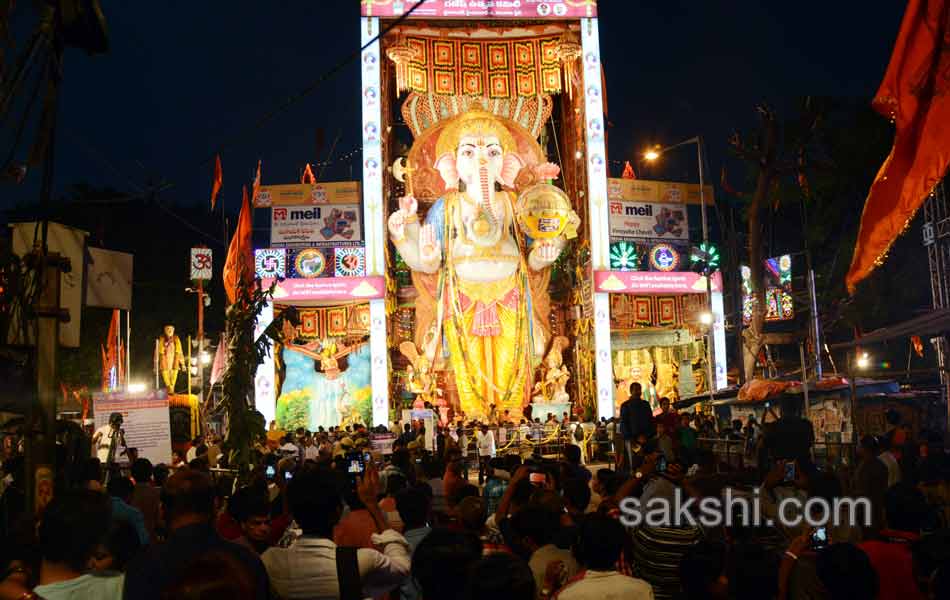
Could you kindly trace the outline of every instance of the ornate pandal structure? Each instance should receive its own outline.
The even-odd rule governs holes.
[[[517,197],[511,191],[520,172],[528,166],[518,153],[515,135],[533,141],[532,137],[518,125],[482,110],[469,110],[450,120],[440,131],[435,146],[435,165],[447,189],[429,210],[424,224],[418,224],[416,199],[409,194],[400,200],[400,208],[389,217],[390,237],[411,270],[419,295],[416,308],[419,327],[416,338],[422,353],[434,366],[446,355],[448,366],[454,370],[461,408],[467,415],[486,415],[491,403],[499,409],[520,409],[527,401],[525,383],[547,344],[547,315],[538,307],[548,307],[547,288],[550,268],[580,223],[564,192],[548,184],[536,184]],[[543,164],[543,174],[556,177],[556,168]]]

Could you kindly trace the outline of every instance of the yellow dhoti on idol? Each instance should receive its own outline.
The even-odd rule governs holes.
[[[525,380],[528,375],[529,337],[528,317],[525,308],[526,299],[521,278],[516,274],[504,280],[487,284],[451,280],[445,290],[444,331],[452,368],[455,374],[460,407],[467,415],[483,415],[491,404],[495,404],[498,411],[509,409],[516,413],[523,405]]]

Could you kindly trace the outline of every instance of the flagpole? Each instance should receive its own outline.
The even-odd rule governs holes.
[[[130,350],[130,342],[131,322],[130,309],[126,311],[126,344],[125,349],[126,357],[126,370],[125,374],[126,378],[126,385],[127,389],[131,381],[131,373]]]
[[[120,354],[121,344],[121,309],[114,309],[114,315],[116,322],[116,342],[114,359],[115,377],[115,386],[112,391],[115,391],[119,389],[121,384],[120,379],[120,364],[121,358]]]

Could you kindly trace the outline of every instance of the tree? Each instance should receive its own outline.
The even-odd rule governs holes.
[[[864,99],[808,98],[801,103],[798,116],[781,123],[770,109],[760,108],[761,125],[755,135],[747,140],[736,134],[729,142],[736,154],[750,166],[752,194],[737,193],[746,206],[745,238],[749,265],[757,299],[752,321],[742,335],[745,376],[750,376],[759,350],[772,334],[766,331],[762,265],[765,257],[808,249],[816,275],[816,284],[823,339],[850,339],[856,331],[865,331],[911,317],[917,309],[926,308],[930,300],[926,259],[915,236],[903,236],[893,245],[890,258],[861,285],[853,297],[846,292],[844,281],[867,192],[890,147],[893,135],[891,125],[872,110]],[[803,334],[807,329],[802,318],[797,329]]]
[[[767,335],[764,330],[766,311],[763,265],[765,257],[764,253],[763,234],[769,220],[776,212],[764,210],[773,199],[781,179],[806,170],[805,158],[818,115],[810,101],[806,100],[798,126],[779,124],[772,109],[764,105],[756,107],[762,124],[754,140],[745,140],[737,133],[730,140],[730,144],[737,156],[749,164],[754,174],[754,187],[748,203],[746,215],[747,233],[747,249],[754,302],[751,320],[748,327],[742,331],[743,357],[743,370],[747,380],[753,376],[755,362],[761,348],[767,341]]]

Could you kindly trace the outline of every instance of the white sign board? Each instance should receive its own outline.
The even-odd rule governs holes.
[[[681,204],[660,204],[621,200],[609,200],[609,234],[611,239],[624,238],[648,238],[668,240],[689,240],[688,216],[686,206]]]
[[[86,305],[93,307],[117,308],[124,310],[130,310],[132,301],[133,254],[88,247],[89,261],[87,266],[86,285]]]
[[[271,208],[271,246],[281,246],[292,244],[319,246],[331,246],[346,242],[361,241],[360,205],[356,204],[326,204],[327,205],[280,206]]]
[[[70,272],[61,274],[61,306],[69,311],[70,321],[59,324],[59,344],[65,347],[80,347],[81,314],[84,286],[84,251],[87,232],[52,222],[48,225],[47,246],[50,253],[58,253],[69,259],[71,268]],[[42,235],[37,222],[11,223],[13,252],[21,257],[32,252],[35,234],[38,240]],[[32,340],[11,340],[11,343],[28,343],[32,345]]]
[[[195,280],[209,280],[212,278],[213,266],[213,257],[211,248],[197,247],[190,250],[190,279]]]
[[[95,418],[95,429],[108,423],[110,414],[116,412],[122,414],[127,447],[138,449],[138,457],[146,458],[154,464],[167,463],[171,460],[171,441],[167,393],[161,391],[134,393],[127,392],[105,393],[93,393],[93,407]]]
[[[413,409],[409,412],[412,419],[421,421],[425,430],[424,445],[426,450],[435,451],[435,425],[436,421],[434,412],[430,409]]]

